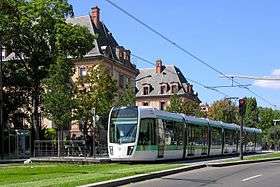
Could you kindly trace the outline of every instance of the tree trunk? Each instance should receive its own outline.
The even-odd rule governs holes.
[[[34,130],[35,136],[35,140],[39,140],[40,138],[40,130],[39,115],[39,111],[38,113],[39,107],[39,86],[35,86],[34,89],[33,93],[32,94],[32,123]]]
[[[57,133],[58,137],[57,135],[58,139],[57,146],[58,146],[57,149],[58,153],[57,151],[57,156],[60,157],[61,147],[61,141],[60,143],[61,135],[61,131],[58,127]]]

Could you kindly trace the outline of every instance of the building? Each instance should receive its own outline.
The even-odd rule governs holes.
[[[75,25],[85,26],[88,30],[98,38],[94,42],[94,48],[87,53],[82,59],[75,60],[75,73],[73,77],[74,83],[78,77],[85,76],[87,73],[88,69],[100,63],[105,64],[112,76],[117,82],[118,88],[120,92],[126,88],[129,84],[133,88],[135,88],[135,81],[136,77],[139,73],[139,71],[133,63],[132,65],[130,56],[131,52],[127,49],[122,46],[120,46],[104,23],[100,20],[100,10],[97,6],[92,8],[89,15],[70,18],[66,21]],[[45,118],[43,124],[48,127],[51,127],[52,125],[50,121]],[[72,131],[79,131],[79,124],[75,123],[72,127]]]
[[[87,27],[91,33],[97,36],[97,38],[94,43],[95,47],[85,55],[83,59],[75,60],[75,74],[73,78],[74,80],[80,76],[85,76],[89,68],[96,65],[97,63],[101,63],[107,66],[109,71],[112,75],[117,81],[119,89],[121,90],[127,86],[128,84],[135,88],[135,79],[139,72],[134,64],[131,63],[130,50],[124,48],[124,47],[119,45],[111,33],[106,26],[100,19],[100,9],[97,7],[93,7],[90,14],[85,16],[81,16],[67,19],[68,23],[76,24]]]
[[[152,106],[159,109],[164,110],[170,103],[170,97],[175,94],[176,94],[186,102],[191,100],[200,103],[200,101],[198,97],[198,93],[194,92],[193,87],[186,79],[180,70],[180,69],[173,65],[163,65],[161,60],[157,60],[155,68],[145,68],[140,70],[140,74],[137,77],[136,85],[137,89],[136,98],[136,106]]]

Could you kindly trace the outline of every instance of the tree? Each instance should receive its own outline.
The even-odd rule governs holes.
[[[220,100],[216,101],[210,106],[208,114],[209,118],[215,120],[222,121],[228,123],[235,123],[239,124],[238,111],[238,110],[234,103],[229,100],[225,100]]]
[[[280,119],[280,111],[278,110],[273,110],[272,108],[268,108],[260,107],[258,108],[259,114],[259,121],[257,124],[257,128],[263,129],[262,130],[263,138],[263,142],[270,143],[274,141],[274,140],[271,139],[272,136],[268,135],[271,134],[273,130],[270,129],[274,129],[271,127],[274,127],[273,120],[278,119]]]
[[[182,101],[178,95],[176,94],[175,94],[171,96],[170,101],[170,105],[166,107],[168,108],[166,110],[170,112],[179,113],[183,113],[182,105]]]
[[[267,140],[270,145],[274,145],[272,147],[276,150],[278,150],[280,146],[280,126],[273,126],[269,128],[267,134]]]
[[[15,128],[22,128],[21,124],[17,124],[16,117],[17,119],[17,115],[23,115],[27,117],[29,116],[28,111],[24,111],[20,109],[24,108],[28,108],[29,106],[29,102],[28,98],[30,97],[31,86],[23,66],[15,61],[11,61],[3,63],[3,97],[3,123],[8,129],[7,125],[8,123],[13,124]]]
[[[72,111],[75,105],[73,97],[73,86],[71,82],[71,78],[73,74],[73,63],[69,62],[66,58],[59,57],[56,62],[56,63],[51,65],[49,73],[49,77],[43,81],[44,87],[45,92],[43,94],[43,98],[44,112],[45,116],[52,121],[55,125],[57,129],[58,141],[58,156],[60,156],[60,147],[61,133],[63,129],[68,129],[73,117]]]
[[[203,114],[200,110],[200,108],[199,103],[195,102],[196,101],[189,100],[185,101],[178,96],[178,95],[175,94],[171,96],[170,100],[170,104],[167,108],[167,111],[172,112],[178,113],[182,113],[188,115],[200,117],[204,116],[203,115]]]
[[[256,98],[252,98],[248,97],[244,99],[246,99],[246,109],[244,119],[244,124],[248,127],[256,127],[258,122],[258,110]]]
[[[80,77],[76,83],[76,101],[77,105],[76,110],[76,116],[75,116],[77,120],[82,120],[83,123],[84,133],[86,133],[88,127],[91,123],[92,119],[92,110],[94,107],[96,114],[102,117],[107,116],[113,104],[114,99],[116,95],[117,90],[116,81],[112,79],[111,75],[105,66],[101,64],[98,64],[91,68],[87,73],[86,77]]]
[[[265,134],[269,128],[273,126],[274,112],[272,108],[267,108],[259,107],[259,123],[257,124],[257,128],[263,129],[262,130]]]
[[[73,15],[73,11],[72,7],[67,0],[1,0],[0,5],[0,27],[1,43],[13,52],[17,61],[23,65],[31,85],[32,123],[35,133],[35,139],[39,139],[39,135],[40,127],[39,118],[40,96],[43,90],[41,86],[42,80],[46,78],[47,72],[52,63],[53,65],[59,55],[65,56],[80,57],[86,54],[93,46],[94,37],[89,30],[84,27],[76,26],[66,23],[66,18]]]
[[[182,109],[184,114],[198,117],[204,117],[205,115],[201,110],[201,109],[198,102],[196,102],[192,100],[189,100],[182,103]]]
[[[116,98],[116,104],[114,105],[119,106],[135,106],[136,102],[136,98],[134,89],[130,86],[128,86],[120,95],[120,96]]]

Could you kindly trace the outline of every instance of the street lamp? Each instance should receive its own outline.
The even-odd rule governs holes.
[[[3,115],[3,88],[2,71],[2,66],[3,58],[2,60],[3,52],[3,48],[1,42],[0,44],[0,50],[1,54],[0,59],[0,140],[1,140],[0,144],[1,158],[5,157],[4,156],[4,132]]]

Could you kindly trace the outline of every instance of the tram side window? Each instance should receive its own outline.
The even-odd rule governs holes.
[[[202,129],[200,126],[192,126],[194,138],[194,141],[196,145],[201,145],[203,144]]]
[[[138,144],[141,145],[155,145],[156,143],[156,139],[155,130],[156,128],[155,123],[155,119],[150,119],[146,118],[148,119],[141,119],[140,127],[139,131],[139,135]]]
[[[225,129],[225,144],[228,145],[233,145],[234,143],[234,141],[235,131],[231,130]]]
[[[212,128],[211,134],[212,140],[212,145],[222,145],[222,136],[221,129],[217,128]]]
[[[173,145],[175,144],[174,131],[174,126],[173,121],[165,120],[163,120],[164,129],[165,133],[165,145]]]
[[[174,130],[175,142],[177,145],[183,145],[184,128],[184,123],[180,122],[175,122]]]

